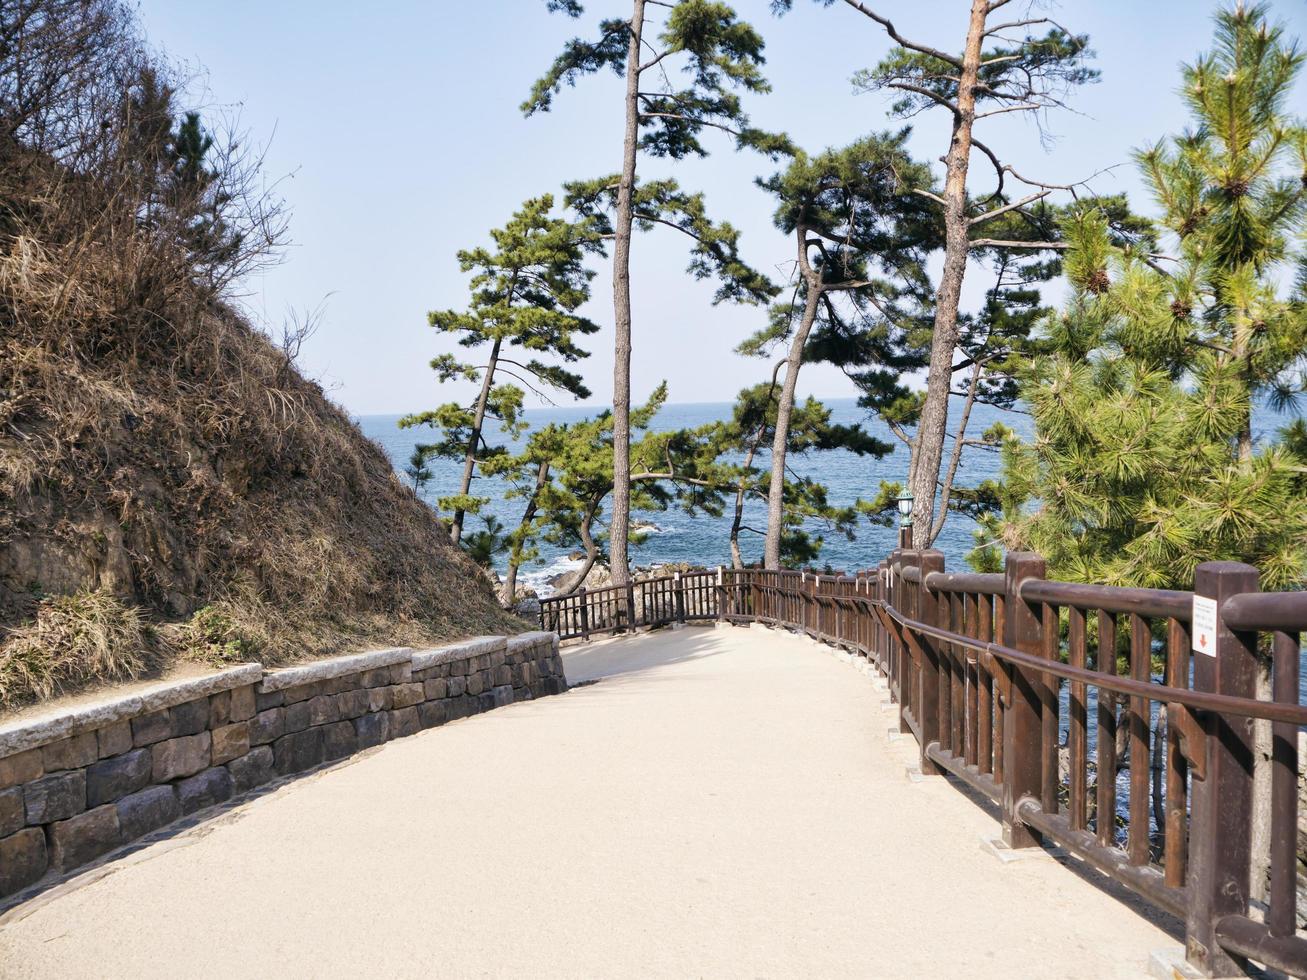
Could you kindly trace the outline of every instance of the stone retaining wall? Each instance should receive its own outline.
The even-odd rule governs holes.
[[[274,671],[249,663],[197,679],[162,685],[124,698],[46,718],[0,727],[0,897],[25,889],[50,872],[66,872],[181,817],[282,776],[300,772],[384,742],[503,705],[568,690],[554,633],[534,632],[512,637],[482,637],[426,651],[401,648],[375,651]]]

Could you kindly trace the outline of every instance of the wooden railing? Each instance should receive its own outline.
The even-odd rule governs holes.
[[[1297,930],[1298,731],[1307,723],[1307,708],[1299,703],[1300,634],[1307,629],[1307,593],[1258,593],[1256,568],[1230,562],[1200,565],[1193,593],[1047,582],[1044,559],[1029,553],[1008,554],[1004,574],[947,573],[941,552],[898,549],[874,569],[846,577],[750,569],[686,573],[542,600],[541,625],[566,639],[697,620],[756,622],[797,630],[866,658],[882,673],[899,708],[899,730],[916,738],[923,774],[949,774],[991,799],[1001,810],[1004,842],[1015,849],[1055,843],[1185,922],[1187,959],[1205,973],[1227,975],[1243,969],[1248,959],[1294,975],[1307,975],[1307,940]],[[1269,880],[1253,889],[1254,731],[1256,723],[1272,726],[1269,853],[1255,856],[1269,863]],[[1270,659],[1273,699],[1256,699],[1259,650]]]

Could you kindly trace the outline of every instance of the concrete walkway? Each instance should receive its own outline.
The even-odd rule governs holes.
[[[1151,952],[1178,941],[1051,858],[1001,864],[978,843],[998,830],[992,817],[941,778],[911,784],[903,775],[908,743],[887,742],[888,715],[869,679],[806,638],[759,629],[690,628],[579,647],[563,656],[570,681],[600,680],[562,696],[514,706],[396,741],[328,771],[296,781],[21,906],[0,920],[0,977],[412,976],[943,977],[971,976],[1141,977]]]

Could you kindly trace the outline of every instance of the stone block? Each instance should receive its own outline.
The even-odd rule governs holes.
[[[273,743],[275,771],[281,775],[301,771],[315,767],[323,761],[323,741],[321,728],[311,728],[285,735]]]
[[[389,712],[390,722],[390,738],[397,738],[415,734],[421,730],[420,720],[415,707],[406,707]]]
[[[22,787],[13,787],[0,792],[0,837],[5,837],[17,833],[26,825],[24,794]]]
[[[227,769],[221,766],[217,766],[180,781],[176,786],[179,805],[183,815],[229,800],[233,794],[233,781]]]
[[[381,667],[375,669],[364,671],[359,675],[361,687],[369,688],[375,688],[391,684],[389,667]]]
[[[284,710],[284,731],[289,734],[302,731],[308,728],[310,724],[310,709],[307,701],[301,701],[292,704],[288,704]]]
[[[565,677],[560,673],[545,679],[545,685],[546,693],[553,695],[567,693],[568,687]]]
[[[511,705],[514,699],[512,686],[508,684],[504,684],[493,687],[490,693],[492,695],[493,707],[500,707]]]
[[[214,729],[231,723],[231,691],[222,691],[211,696],[209,700],[210,715],[209,720],[209,728]]]
[[[314,726],[319,726],[338,721],[339,717],[334,697],[319,694],[308,701],[309,711],[309,725]]]
[[[448,706],[443,700],[428,700],[416,706],[422,728],[429,728],[438,726],[445,723],[449,720]]]
[[[130,722],[125,720],[100,729],[97,733],[98,751],[99,758],[107,758],[125,753],[133,748],[133,740]]]
[[[255,692],[255,705],[257,713],[271,708],[283,706],[284,702],[283,692],[279,690],[274,692],[264,693]]]
[[[437,700],[445,698],[448,693],[448,682],[446,678],[433,678],[425,681],[423,686],[426,700]]]
[[[462,696],[466,692],[467,686],[466,676],[462,675],[456,675],[452,674],[448,679],[448,688],[447,692],[448,696],[454,698]]]
[[[98,740],[94,732],[87,732],[82,734],[61,740],[42,747],[43,767],[46,772],[84,768],[99,759]]]
[[[488,656],[488,665],[492,670],[505,665],[507,661],[507,654],[506,650],[494,650]]]
[[[332,679],[327,683],[325,693],[336,695],[349,691],[362,688],[361,677],[361,672],[356,672]]]
[[[370,704],[370,692],[362,687],[336,694],[335,699],[337,716],[343,720],[348,720],[356,718],[368,712]]]
[[[513,681],[512,674],[512,668],[505,664],[492,668],[492,681],[495,686],[507,685],[511,685]]]
[[[466,691],[467,695],[477,696],[484,692],[487,688],[486,680],[483,673],[479,671],[468,676],[467,680]]]
[[[86,779],[84,770],[74,770],[44,776],[24,786],[24,799],[26,822],[30,825],[38,825],[70,818],[86,809]]]
[[[12,894],[39,880],[44,874],[48,866],[45,834],[38,828],[29,828],[0,839],[0,896]]]
[[[0,759],[0,789],[5,789],[38,779],[44,772],[41,749],[32,749]]]
[[[209,725],[209,698],[202,698],[186,702],[170,708],[173,736],[187,736],[197,734],[208,729]]]
[[[173,732],[168,708],[131,719],[134,747],[140,747],[154,744],[172,737]]]
[[[65,871],[81,866],[118,846],[122,839],[117,809],[113,804],[107,804],[66,820],[54,823],[49,829],[50,863],[56,870]]]
[[[231,761],[226,765],[232,779],[234,792],[243,793],[272,779],[274,775],[274,755],[272,747],[268,745],[260,745],[252,749],[245,755]]]
[[[286,688],[283,692],[284,704],[288,706],[292,704],[308,700],[322,693],[322,685],[317,682],[311,682]]]
[[[393,706],[393,694],[391,686],[368,688],[369,704],[369,711],[389,711]]]
[[[200,733],[167,740],[152,746],[152,778],[155,783],[162,783],[197,773],[210,766],[211,752],[211,734],[205,731]]]
[[[148,748],[141,748],[91,765],[86,772],[86,791],[87,807],[94,808],[116,800],[142,789],[150,782],[152,767],[152,751]]]
[[[175,789],[171,786],[152,786],[117,801],[116,805],[123,842],[129,841],[144,835],[179,818],[181,813]]]
[[[476,709],[475,713],[479,713],[491,710],[495,707],[495,701],[493,693],[488,690],[476,696]]]
[[[411,661],[406,661],[394,664],[389,667],[390,677],[390,684],[401,684],[411,682]]]
[[[251,746],[268,744],[285,734],[284,717],[285,708],[273,707],[258,712],[248,723],[248,732],[249,742]]]
[[[359,741],[353,724],[347,720],[322,726],[323,756],[325,760],[339,759],[351,755],[359,749]]]
[[[466,694],[457,700],[459,717],[469,717],[478,713],[480,708],[478,696]]]
[[[413,706],[424,700],[425,696],[423,685],[415,683],[404,683],[392,687],[392,705],[396,710]]]
[[[219,766],[233,759],[246,754],[250,750],[249,722],[241,721],[215,729],[211,734],[211,763],[215,766]]]
[[[355,720],[354,724],[357,733],[359,749],[381,744],[389,739],[389,713],[383,711],[364,715]]]
[[[235,688],[230,691],[231,701],[230,718],[232,722],[245,721],[253,717],[258,709],[254,684]]]

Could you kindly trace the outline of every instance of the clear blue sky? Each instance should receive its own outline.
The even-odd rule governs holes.
[[[205,101],[237,109],[254,139],[268,143],[267,166],[294,212],[286,261],[246,284],[248,308],[275,325],[287,311],[325,304],[324,324],[302,354],[302,366],[355,415],[412,411],[463,395],[456,386],[437,387],[427,364],[433,354],[455,348],[425,325],[427,309],[462,306],[467,294],[453,254],[480,241],[527,197],[558,190],[562,182],[618,170],[621,138],[621,81],[612,75],[590,77],[558,97],[554,112],[524,120],[517,106],[566,39],[630,8],[626,0],[592,0],[582,21],[546,14],[544,0],[400,0],[371,4],[330,0],[191,2],[187,0],[142,0],[139,12],[149,39],[174,59],[207,69]],[[1139,208],[1150,208],[1129,161],[1130,150],[1178,129],[1187,121],[1177,95],[1178,65],[1209,46],[1213,4],[1186,0],[1105,0],[1034,3],[1018,0],[1014,13],[1033,7],[1091,35],[1103,80],[1072,96],[1077,112],[1052,117],[1057,143],[1045,152],[1032,125],[1011,115],[986,122],[983,137],[1021,170],[1061,183],[1122,163],[1092,185],[1097,192],[1128,191]],[[748,103],[756,124],[786,131],[812,150],[900,124],[887,117],[882,96],[853,94],[848,77],[883,56],[888,40],[875,24],[841,3],[827,9],[796,0],[794,13],[777,21],[764,0],[737,0],[736,9],[765,33],[772,93]],[[636,240],[633,394],[638,400],[665,377],[675,402],[723,401],[764,376],[764,364],[733,355],[732,348],[763,321],[758,309],[711,305],[712,287],[686,278],[683,246],[674,231],[655,231]],[[683,186],[705,191],[710,211],[741,228],[744,256],[779,279],[789,275],[791,242],[771,227],[771,204],[752,179],[775,168],[722,142],[711,158],[674,165]],[[876,0],[904,34],[941,47],[960,48],[968,5],[964,0]],[[599,405],[611,399],[611,295],[606,269],[601,268],[587,313],[603,326],[582,369]],[[914,150],[935,161],[946,149],[946,119],[932,112],[916,122]],[[852,396],[852,386],[835,371],[806,367],[800,390],[829,397]],[[1307,2],[1278,0],[1273,10],[1298,36],[1307,37]],[[669,166],[653,162],[644,175],[666,174]]]

